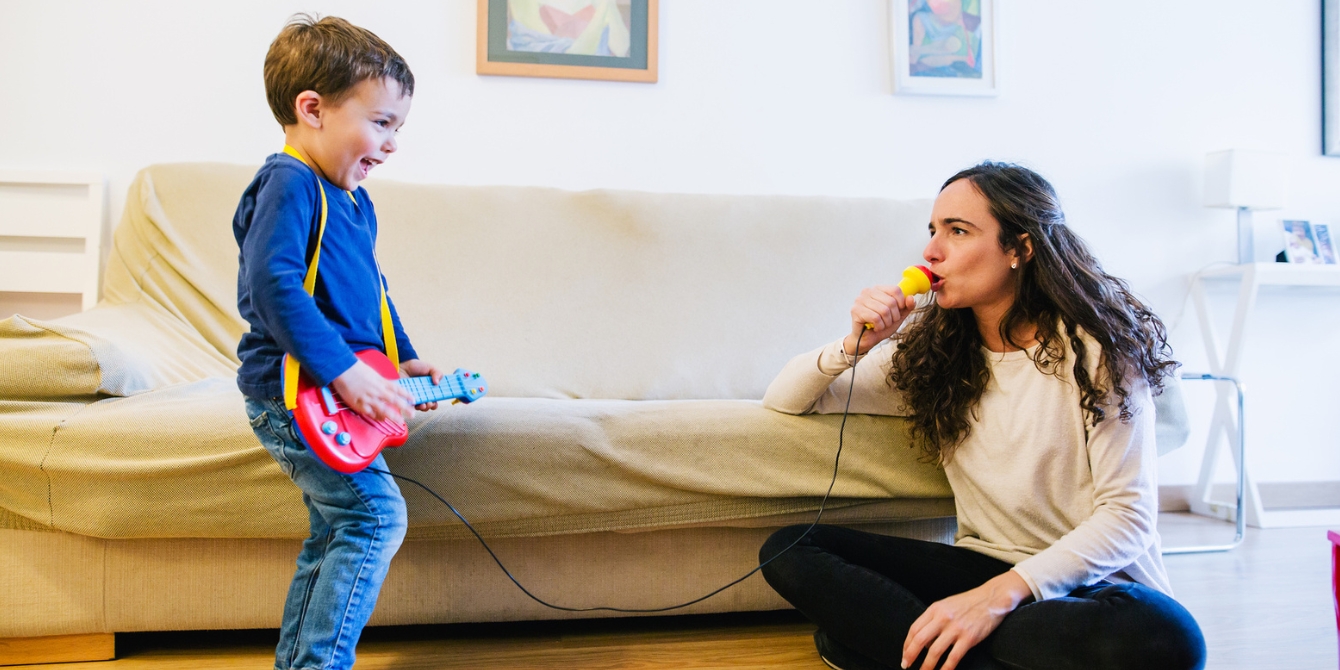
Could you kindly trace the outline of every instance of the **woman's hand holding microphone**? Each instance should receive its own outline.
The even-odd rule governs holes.
[[[880,285],[864,289],[851,309],[852,331],[843,341],[844,352],[851,356],[863,355],[879,343],[892,336],[898,329],[906,317],[916,306],[915,296],[930,290],[933,276],[929,269],[922,266],[909,266],[903,273],[903,279],[895,286]]]

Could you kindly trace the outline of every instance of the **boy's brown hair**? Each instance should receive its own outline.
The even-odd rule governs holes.
[[[297,95],[308,90],[314,91],[333,104],[338,104],[356,85],[365,80],[389,77],[400,84],[402,95],[413,96],[414,78],[404,59],[375,34],[337,17],[318,18],[308,14],[297,14],[292,17],[272,43],[264,61],[264,79],[268,103],[275,117],[282,126],[297,124],[295,104]]]

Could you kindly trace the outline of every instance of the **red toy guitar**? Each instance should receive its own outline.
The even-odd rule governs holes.
[[[305,373],[298,380],[297,402],[292,412],[299,433],[308,447],[331,468],[342,473],[353,474],[366,468],[385,447],[399,447],[406,441],[408,434],[407,425],[398,417],[373,423],[349,408],[331,388],[313,384]],[[443,376],[436,386],[429,377],[400,378],[396,366],[379,350],[369,349],[356,353],[357,357],[387,379],[394,380],[414,396],[413,404],[454,400],[469,403],[487,394],[487,384],[479,374],[462,369]]]
[[[291,411],[300,436],[307,446],[332,469],[347,474],[359,472],[368,466],[384,448],[403,445],[408,435],[407,427],[399,417],[376,422],[368,421],[345,405],[331,389],[315,385],[301,371],[297,360],[286,354],[281,365],[285,407]],[[386,295],[384,280],[378,271],[381,325],[386,354],[374,349],[358,352],[356,356],[384,377],[397,382],[413,396],[415,405],[452,399],[469,403],[487,393],[487,385],[479,374],[460,369],[442,378],[440,384],[434,385],[429,377],[400,378],[395,360],[399,360],[391,310]],[[328,217],[328,206],[325,188],[321,179],[316,179],[320,200],[320,215],[315,249],[303,282],[303,289],[310,296],[314,295],[323,239]],[[285,145],[284,152],[310,167],[306,159],[293,147]]]

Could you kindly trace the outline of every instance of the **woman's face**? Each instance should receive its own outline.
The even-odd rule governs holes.
[[[1000,315],[1014,300],[1014,273],[1020,270],[1010,269],[1017,256],[1001,248],[999,241],[1001,226],[991,213],[988,201],[968,179],[961,179],[950,184],[941,191],[934,204],[930,226],[931,238],[922,255],[936,276],[932,287],[939,305],[946,308],[971,308],[980,313],[983,308]]]

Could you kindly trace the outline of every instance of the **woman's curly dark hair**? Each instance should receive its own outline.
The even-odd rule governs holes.
[[[1002,248],[1024,257],[1023,234],[1032,241],[1033,255],[1015,274],[1015,300],[999,323],[1003,340],[1019,348],[1012,335],[1034,325],[1039,344],[1032,359],[1041,372],[1055,375],[1066,356],[1066,341],[1075,354],[1072,373],[1081,393],[1081,408],[1093,426],[1105,420],[1110,391],[1117,393],[1120,420],[1130,422],[1130,380],[1143,377],[1155,395],[1162,391],[1164,376],[1176,370],[1162,321],[1131,292],[1125,282],[1104,272],[1083,241],[1068,228],[1054,188],[1042,177],[1027,168],[1005,163],[986,162],[953,175],[940,189],[965,178],[988,200],[990,212],[1000,224],[999,242]],[[890,382],[901,391],[910,412],[913,434],[929,458],[943,466],[971,429],[970,419],[991,377],[981,335],[971,308],[946,309],[933,302],[920,310],[894,339],[898,344],[893,355]],[[1081,331],[1100,344],[1099,380],[1092,379],[1086,364],[1088,351]]]

